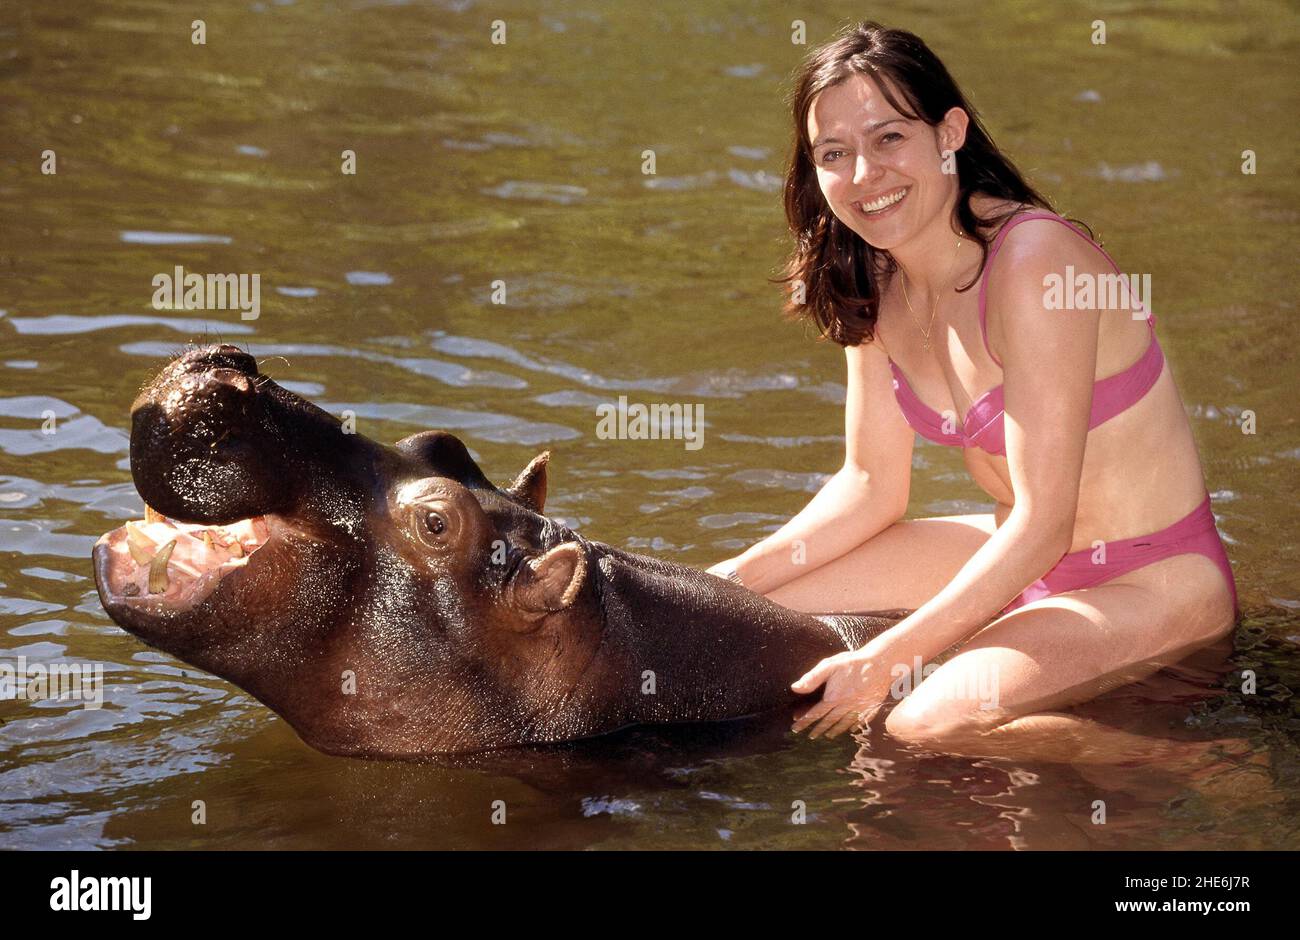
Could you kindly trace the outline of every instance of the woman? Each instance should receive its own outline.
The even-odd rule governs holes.
[[[861,649],[825,659],[792,686],[799,693],[824,692],[795,725],[836,735],[898,698],[884,728],[902,741],[967,754],[1032,753],[1049,760],[1124,760],[1151,744],[1058,710],[1145,675],[1232,631],[1236,607],[1235,583],[1215,525],[1187,416],[1143,305],[1130,295],[1120,309],[1102,309],[1096,293],[1090,309],[1066,309],[1047,287],[1071,275],[1100,284],[1120,270],[1088,235],[1057,215],[996,147],[940,60],[913,34],[864,22],[809,55],[798,76],[793,101],[796,143],[785,187],[786,213],[797,243],[783,279],[793,286],[787,310],[808,318],[844,348],[848,366],[845,464],[793,520],[742,554],[710,568],[786,606],[804,611],[915,609],[908,617]],[[970,476],[997,504],[993,514],[905,520],[915,434],[962,449]]]

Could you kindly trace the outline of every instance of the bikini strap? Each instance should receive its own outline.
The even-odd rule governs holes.
[[[991,244],[981,277],[978,295],[978,308],[980,331],[985,348],[992,360],[1001,368],[1002,364],[990,348],[987,331],[986,296],[987,282],[992,265],[997,253],[1010,230],[1022,222],[1034,219],[1049,219],[1066,226],[1069,230],[1086,239],[1102,254],[1117,274],[1121,273],[1119,267],[1109,253],[1070,222],[1053,213],[1045,211],[1019,212],[1004,224]],[[1154,337],[1154,315],[1149,312],[1145,319]]]

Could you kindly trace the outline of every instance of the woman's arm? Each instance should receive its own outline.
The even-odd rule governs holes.
[[[1099,314],[1095,311],[1045,309],[1043,278],[1069,262],[1079,271],[1094,271],[1095,259],[1045,229],[1012,241],[1035,222],[1022,223],[1005,241],[997,273],[989,277],[988,309],[997,312],[1000,328],[991,338],[1003,362],[1007,458],[1015,504],[1006,520],[944,589],[889,631],[854,652],[825,660],[793,686],[796,692],[810,692],[827,681],[824,699],[800,720],[800,728],[822,717],[821,730],[848,726],[867,702],[878,705],[889,689],[890,671],[897,663],[926,662],[978,631],[1023,589],[1047,572],[1069,548],[1072,538],[1095,376]]]
[[[747,588],[765,594],[853,549],[903,517],[908,502],[914,433],[904,420],[894,398],[888,359],[876,341],[845,349],[847,365],[847,387],[845,411],[846,454],[843,466],[827,481],[813,499],[784,526],[730,561]],[[721,569],[729,564],[724,562],[709,570]]]

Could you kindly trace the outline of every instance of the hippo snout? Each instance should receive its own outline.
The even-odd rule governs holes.
[[[132,407],[131,467],[136,486],[146,503],[166,515],[189,522],[222,523],[283,509],[291,497],[291,474],[286,463],[286,434],[275,396],[268,392],[268,385],[282,391],[259,372],[255,358],[235,346],[219,345],[194,349],[175,359],[140,393]]]

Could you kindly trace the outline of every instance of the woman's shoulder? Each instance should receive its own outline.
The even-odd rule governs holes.
[[[1033,211],[1044,211],[1035,206],[1017,201],[983,194],[975,194],[971,197],[970,206],[971,212],[974,216],[981,234],[990,237],[994,236],[1010,222],[1022,214]]]
[[[1000,239],[1009,239],[1017,232],[1029,231],[1040,237],[1044,233],[1061,232],[1070,237],[1072,232],[1082,237],[1085,241],[1090,240],[1089,235],[1077,225],[1053,210],[1029,203],[987,196],[972,196],[971,208],[981,231],[991,243]],[[1022,234],[1016,241],[1021,242],[1029,240]]]
[[[1089,234],[1074,223],[1057,213],[1034,206],[1025,206],[1008,218],[999,226],[992,242],[984,276],[990,281],[1001,280],[997,275],[1017,272],[1031,274],[1060,269],[1070,263],[1080,270],[1089,269],[1100,261],[1104,269],[1105,262]]]
[[[981,318],[992,345],[1002,348],[999,339],[1007,330],[1018,331],[1023,328],[1026,319],[1039,320],[1038,314],[1048,302],[1048,291],[1051,284],[1071,283],[1080,275],[1098,277],[1112,272],[1112,262],[1086,232],[1056,213],[1043,211],[1042,216],[1025,218],[1010,230],[1003,230],[996,254],[991,251],[986,263],[979,295]]]

